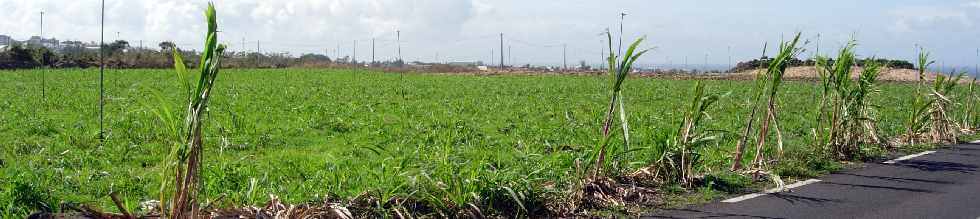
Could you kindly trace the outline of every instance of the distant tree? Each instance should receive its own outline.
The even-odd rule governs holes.
[[[581,60],[579,62],[579,69],[582,70],[591,70],[591,66],[588,66],[586,62],[587,61]]]
[[[172,42],[168,41],[164,41],[159,43],[159,47],[161,48],[161,52],[166,52],[171,51],[176,45]]]
[[[298,60],[301,63],[324,63],[328,64],[332,61],[331,60],[328,56],[320,54],[304,54],[299,57]]]
[[[122,40],[118,40],[116,41],[111,43],[103,46],[103,51],[110,55],[119,54],[120,54],[126,49],[129,47],[129,43],[126,41]]]

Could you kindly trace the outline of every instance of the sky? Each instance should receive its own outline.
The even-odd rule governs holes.
[[[980,40],[980,0],[834,0],[812,1],[760,0],[702,0],[680,1],[652,0],[268,0],[216,0],[220,35],[219,39],[235,51],[285,52],[294,55],[309,53],[325,53],[331,57],[356,55],[358,60],[370,61],[373,38],[375,60],[393,60],[401,44],[402,57],[408,61],[470,61],[499,62],[500,36],[502,32],[506,64],[561,65],[565,59],[570,66],[583,61],[591,65],[598,63],[606,50],[604,31],[609,28],[614,34],[614,48],[618,45],[620,13],[628,13],[623,19],[623,37],[626,44],[639,37],[647,37],[641,47],[654,49],[638,61],[639,65],[652,66],[666,64],[723,65],[760,56],[765,42],[770,44],[768,54],[775,53],[775,44],[800,32],[808,43],[802,59],[817,53],[829,54],[852,39],[857,41],[859,56],[904,59],[913,59],[918,44],[930,52],[941,66],[973,66],[980,61],[977,57]],[[155,47],[162,40],[172,41],[185,50],[202,47],[205,29],[203,14],[207,1],[193,0],[105,0],[105,41],[123,39],[135,46]],[[99,41],[100,0],[0,0],[0,33],[22,40],[41,33],[40,12],[44,11],[43,36],[64,40]],[[396,39],[396,31],[400,31],[400,44]]]

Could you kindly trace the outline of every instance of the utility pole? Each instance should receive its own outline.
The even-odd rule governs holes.
[[[260,66],[261,56],[262,56],[260,44],[260,40],[257,40],[256,43],[256,54],[257,52],[256,59],[256,67],[258,67]]]
[[[100,61],[100,70],[99,81],[100,79],[99,90],[100,93],[99,98],[99,140],[105,140],[103,123],[104,117],[104,72],[105,58],[104,29],[104,11],[105,7],[104,0],[102,0],[101,2],[100,41],[99,53]]]
[[[703,72],[707,72],[708,70],[708,58],[709,54],[706,53],[704,57]]]
[[[624,17],[627,15],[625,12],[623,12],[619,15],[621,15],[620,26],[620,32],[618,49],[617,56],[621,56],[622,50],[622,38],[624,33],[623,28]]]
[[[44,13],[42,10],[40,13],[40,20],[39,41],[39,45],[44,48],[43,39],[43,17]],[[42,100],[46,99],[46,80],[45,73],[43,70],[41,73],[41,82]],[[42,69],[46,61],[44,55],[42,54],[40,57],[41,65]]]
[[[43,17],[44,13],[42,10],[40,13],[40,29],[39,38],[41,39],[40,44],[41,42],[43,46]]]
[[[503,38],[503,33],[500,33],[500,64],[499,62],[500,69],[504,69],[504,55]]]
[[[513,66],[514,64],[512,54],[512,46],[510,45],[508,45],[508,51],[507,49],[508,59],[509,63]]]
[[[356,58],[356,50],[357,40],[355,40],[353,41],[352,52],[352,60],[353,64],[355,64],[357,63]]]
[[[605,48],[604,42],[603,40],[600,40],[600,57],[599,68],[600,70],[605,68],[606,59]]]
[[[241,52],[246,53],[245,56],[246,54],[247,56],[247,52],[245,52],[246,49],[244,48],[248,45],[246,45],[246,40],[243,36],[242,40],[241,45],[240,43],[242,50],[243,51]]]
[[[734,67],[732,66],[733,62],[731,50],[731,46],[729,45],[727,49],[728,57],[728,69],[730,70]]]
[[[494,60],[494,52],[492,47],[490,50],[490,56],[487,63],[486,62],[486,66],[488,66],[488,67],[493,65],[492,61]]]
[[[372,48],[371,58],[371,62],[372,64],[375,63],[375,38],[372,38],[371,45],[372,45],[371,49]]]
[[[568,69],[567,64],[567,52],[566,54],[567,48],[567,44],[563,44],[563,67],[566,71]]]
[[[400,30],[396,30],[396,35],[397,51],[397,57],[399,62],[402,62],[401,46],[400,41]]]
[[[684,60],[684,67],[686,71],[689,68],[688,65],[689,67],[688,62],[689,64],[688,60],[688,56],[685,56],[684,58],[685,62]]]
[[[817,37],[817,39],[815,45],[816,43],[816,48],[814,56],[818,56],[819,55],[820,43],[820,38],[821,36],[818,32]]]

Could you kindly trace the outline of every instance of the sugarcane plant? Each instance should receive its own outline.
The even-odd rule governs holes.
[[[767,141],[770,137],[773,129],[775,132],[777,156],[782,154],[782,135],[779,127],[777,97],[784,74],[789,65],[789,61],[803,51],[802,47],[797,47],[801,34],[797,33],[793,40],[780,43],[778,54],[769,62],[765,72],[760,72],[756,77],[756,84],[753,98],[749,101],[752,109],[741,137],[736,146],[736,151],[734,152],[732,169],[733,171],[742,169],[742,157],[755,121],[760,122],[758,133],[754,143],[756,147],[753,163],[755,170],[762,170],[767,162],[765,162],[764,151]],[[757,113],[761,109],[766,111],[760,117]]]
[[[221,57],[226,46],[218,44],[216,16],[213,4],[209,3],[205,14],[208,25],[208,30],[204,48],[199,65],[200,76],[194,89],[187,79],[187,71],[180,50],[173,47],[173,54],[175,70],[186,94],[187,108],[184,124],[181,130],[173,130],[179,133],[178,137],[182,138],[172,147],[169,158],[165,160],[168,173],[173,173],[173,188],[165,179],[161,189],[161,203],[168,203],[169,213],[165,211],[160,211],[170,218],[194,218],[199,212],[197,195],[200,188],[203,152],[202,115],[206,112],[208,104],[220,66]],[[168,202],[167,195],[171,191],[173,194]]]
[[[602,174],[603,169],[606,164],[606,159],[608,148],[613,137],[614,136],[612,132],[614,120],[614,114],[618,111],[623,134],[624,145],[629,143],[629,131],[627,115],[622,97],[622,91],[623,83],[632,70],[634,62],[645,53],[649,50],[645,49],[636,50],[645,38],[639,38],[630,45],[625,53],[620,57],[613,53],[612,46],[611,33],[606,31],[607,40],[610,53],[609,54],[607,60],[609,66],[608,72],[612,79],[612,85],[610,101],[605,115],[601,133],[603,137],[594,152],[593,158],[594,162],[592,177],[595,178]]]
[[[930,104],[928,112],[930,119],[930,124],[928,136],[932,143],[937,144],[947,144],[956,143],[959,133],[955,120],[950,114],[955,104],[953,92],[956,86],[965,74],[963,73],[956,74],[952,72],[950,76],[946,76],[941,74],[937,75],[932,88],[928,96]]]
[[[924,52],[924,49],[920,48],[917,60],[917,70],[918,75],[914,97],[911,104],[911,110],[908,111],[905,119],[905,133],[901,139],[902,143],[913,145],[919,143],[920,134],[926,126],[930,118],[929,110],[933,103],[926,98],[925,99],[922,92],[925,81],[925,70],[936,61],[930,60],[928,52]]]
[[[856,63],[856,57],[853,51],[856,44],[852,41],[840,49],[837,59],[831,64],[827,57],[818,56],[816,64],[822,87],[821,103],[818,113],[818,128],[816,132],[818,146],[828,149],[837,159],[846,160],[857,158],[860,154],[862,145],[869,144],[877,144],[881,142],[877,134],[876,117],[874,107],[868,100],[871,95],[878,92],[875,84],[881,68],[880,64],[874,61],[868,61],[864,63],[863,69],[856,79],[852,79],[852,70]]]
[[[973,133],[977,127],[978,121],[977,113],[975,109],[977,100],[978,98],[975,92],[977,80],[977,77],[975,76],[968,86],[967,93],[966,93],[963,101],[965,102],[965,109],[961,113],[960,130],[969,133]]]
[[[666,183],[674,183],[679,182],[686,186],[692,186],[697,176],[697,168],[700,166],[703,149],[718,141],[718,131],[707,130],[702,126],[702,122],[706,119],[710,119],[707,110],[722,97],[728,95],[708,94],[704,85],[699,80],[694,87],[691,105],[686,109],[683,122],[672,139],[662,144],[661,154],[655,164],[655,177]]]

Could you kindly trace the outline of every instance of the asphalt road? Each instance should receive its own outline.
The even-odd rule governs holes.
[[[947,219],[964,218],[975,219],[980,218],[980,176],[977,172],[980,161],[980,144],[960,144],[924,155],[890,163],[879,163],[867,164],[864,168],[849,170],[819,178],[820,181],[794,188],[786,192],[770,193],[740,201],[729,203],[721,201],[682,209],[666,209],[655,212],[648,218],[889,218],[940,218]]]

